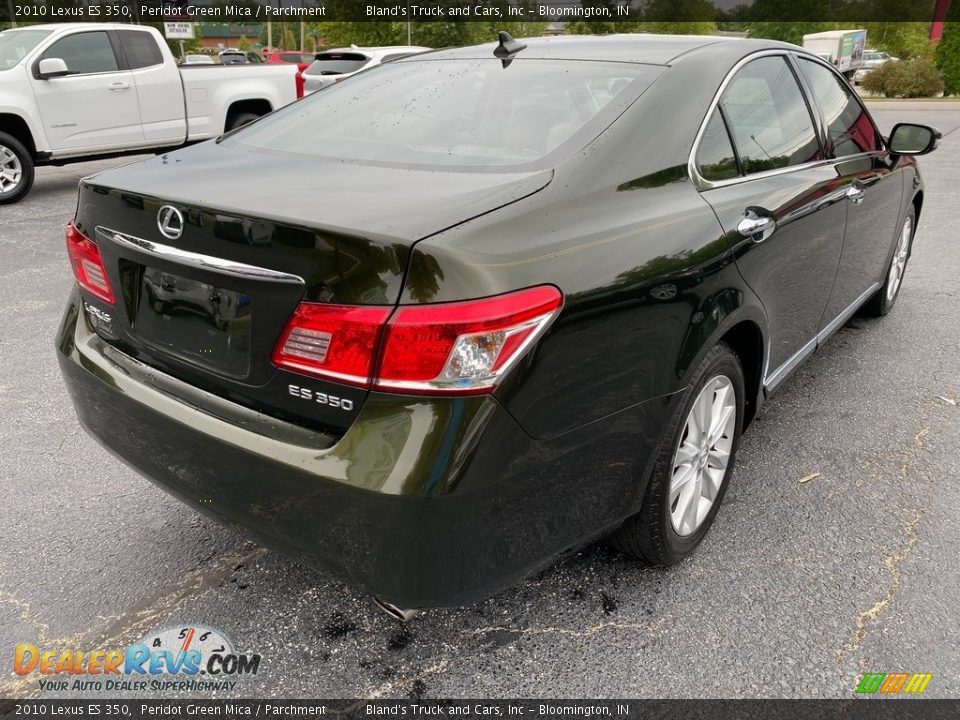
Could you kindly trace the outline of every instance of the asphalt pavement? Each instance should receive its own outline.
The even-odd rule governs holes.
[[[52,341],[73,280],[64,249],[63,227],[74,211],[78,178],[128,159],[40,169],[34,192],[19,205],[0,207],[0,493],[0,658],[0,697],[42,696],[35,679],[18,678],[11,670],[14,645],[31,641],[45,649],[121,648],[160,628],[198,624],[220,629],[242,650],[263,655],[258,675],[238,679],[236,697],[849,697],[863,672],[933,672],[926,696],[960,697],[960,645],[956,640],[960,606],[960,459],[960,390],[960,102],[871,102],[883,131],[902,119],[932,123],[946,134],[938,151],[920,160],[928,192],[898,306],[885,320],[854,318],[793,376],[764,408],[744,438],[729,493],[707,541],[693,557],[671,569],[649,569],[598,542],[478,606],[425,613],[403,627],[374,607],[370,599],[317,570],[300,566],[181,504],[114,459],[81,431],[58,372]]]

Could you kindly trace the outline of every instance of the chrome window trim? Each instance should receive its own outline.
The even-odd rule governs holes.
[[[305,281],[301,276],[189,251],[125,234],[98,225],[94,231],[98,241],[103,240],[109,241],[124,248],[131,249],[197,269],[216,272],[247,279],[293,284],[305,286]]]
[[[705,178],[700,174],[696,161],[696,156],[710,118],[718,106],[723,93],[736,73],[749,62],[763,57],[782,56],[789,65],[791,57],[813,60],[832,70],[832,68],[820,59],[807,53],[784,49],[771,49],[756,52],[742,58],[727,73],[710,103],[696,135],[688,159],[687,168],[690,177],[699,191],[705,191],[818,167],[825,166],[886,152],[886,148],[835,158],[826,158],[796,165],[753,173],[723,180],[712,181]],[[808,91],[798,80],[798,86],[807,103],[815,100],[806,97]],[[876,123],[861,101],[861,105],[876,129]],[[817,128],[819,122],[812,118],[820,141],[820,132]],[[819,106],[815,105],[809,109],[819,111]]]

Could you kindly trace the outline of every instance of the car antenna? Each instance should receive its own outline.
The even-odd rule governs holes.
[[[498,32],[499,44],[494,50],[494,55],[502,60],[504,69],[514,60],[513,56],[527,48],[527,44],[517,41],[507,32],[502,30]]]

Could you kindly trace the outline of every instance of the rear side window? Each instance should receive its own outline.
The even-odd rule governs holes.
[[[154,39],[149,33],[137,31],[119,30],[118,35],[129,65],[130,69],[137,69],[162,64],[163,60],[161,52]]]
[[[813,96],[823,113],[826,121],[829,139],[836,157],[848,156],[878,150],[881,146],[876,128],[861,104],[838,75],[831,70],[815,62],[800,58],[799,63],[802,74],[811,89]]]
[[[722,96],[722,102],[737,151],[745,174],[760,172],[802,164],[821,158],[820,146],[809,111],[799,86],[784,57],[770,56],[752,61],[735,74]]]
[[[103,31],[96,31],[73,34],[57,41],[42,54],[41,59],[52,58],[59,58],[64,60],[71,74],[85,74],[118,71],[118,65],[114,51],[107,33]]]
[[[333,75],[351,73],[361,69],[369,62],[370,58],[360,53],[322,53],[317,55],[315,61],[304,72],[311,75]]]
[[[696,163],[699,171],[703,178],[713,181],[724,180],[739,176],[739,171],[734,151],[722,116],[719,109],[715,109],[701,137],[696,156]]]

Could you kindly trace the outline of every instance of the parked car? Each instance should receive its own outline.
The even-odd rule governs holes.
[[[298,51],[270,50],[264,50],[263,55],[264,61],[271,64],[296,64],[298,69],[296,80],[298,91],[298,96],[303,96],[304,92],[304,80],[303,73],[314,60],[314,55],[310,53],[305,53]]]
[[[304,93],[308,94],[346,78],[362,70],[384,63],[400,59],[411,55],[429,51],[430,48],[415,46],[394,46],[361,48],[352,45],[350,48],[325,51],[315,54],[313,63],[303,72],[304,82]]]
[[[179,67],[160,33],[152,27],[101,23],[78,23],[29,26],[0,32],[0,157],[5,158],[0,190],[0,204],[15,202],[24,197],[33,185],[35,165],[60,165],[101,156],[170,148],[207,139],[238,127],[296,99],[295,68],[276,66],[228,70],[189,64]]]
[[[236,49],[228,49],[221,50],[218,54],[219,63],[223,65],[244,64],[263,64],[264,60],[259,54],[253,51],[244,51]]]
[[[460,605],[490,595],[590,540],[612,532],[617,547],[646,561],[670,565],[689,555],[706,536],[729,484],[741,434],[768,396],[860,308],[884,316],[896,303],[926,192],[914,157],[934,149],[937,131],[902,122],[885,142],[856,94],[834,67],[793,45],[761,40],[633,35],[513,40],[404,58],[360,74],[219,140],[86,177],[66,239],[77,281],[55,343],[62,372],[82,424],[96,439],[161,486],[215,518],[245,526],[267,543],[316,563],[379,598],[398,617],[408,609]]]
[[[198,54],[189,54],[185,55],[181,64],[200,65],[211,65],[215,64],[213,59],[210,55]]]
[[[866,50],[863,55],[863,60],[861,66],[855,73],[853,79],[856,84],[860,84],[871,71],[890,61],[897,62],[899,58],[894,57],[883,51],[871,50]]]

